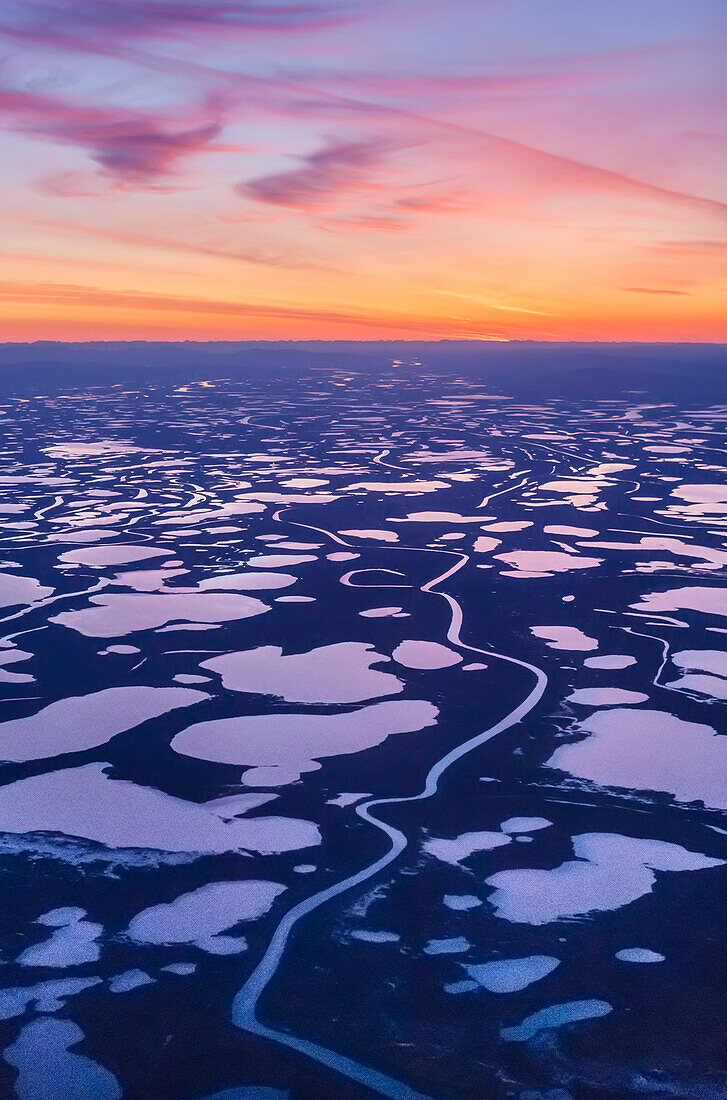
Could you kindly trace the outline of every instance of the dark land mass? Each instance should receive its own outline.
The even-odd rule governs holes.
[[[661,401],[722,400],[727,394],[727,344],[563,343],[456,341],[412,341],[146,342],[142,341],[69,343],[40,341],[0,345],[0,392],[14,393],[74,385],[106,385],[158,380],[238,379],[261,374],[273,376],[314,369],[365,370],[375,377],[403,368],[416,371],[418,364],[443,375],[460,372],[517,396],[607,398],[637,392]]]

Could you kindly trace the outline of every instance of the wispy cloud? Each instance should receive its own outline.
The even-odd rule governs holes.
[[[665,240],[654,242],[643,247],[648,251],[668,256],[720,257],[727,252],[727,240],[713,239],[685,239],[681,240]]]
[[[476,302],[487,307],[487,308],[509,312],[521,313],[540,316],[554,316],[553,312],[528,308],[511,304],[504,303],[493,298],[475,294],[469,294],[439,289],[432,292],[434,293],[466,300]]]
[[[633,293],[663,295],[689,296],[689,292],[681,290],[668,289],[662,288],[638,287],[625,287],[624,290]]]
[[[260,177],[238,186],[237,192],[263,202],[306,209],[319,206],[327,200],[331,194],[354,188],[370,173],[373,167],[380,163],[386,148],[386,143],[380,140],[346,141],[332,140],[323,147],[301,158],[304,163],[301,167]]]
[[[281,3],[276,0],[10,0],[4,4],[0,20],[0,32],[30,44],[67,48],[92,49],[122,41],[197,36],[201,34],[225,35],[313,30],[344,24],[357,17],[366,0],[290,0]]]
[[[85,225],[38,219],[34,224],[38,227],[52,232],[76,236],[84,236],[128,247],[152,251],[170,252],[195,257],[204,257],[234,263],[257,266],[287,268],[312,271],[333,271],[330,262],[324,265],[308,253],[304,255],[292,247],[282,248],[248,243],[246,247],[238,247],[233,239],[224,244],[216,244],[181,236],[167,237],[133,228],[115,229],[97,225]]]
[[[360,145],[376,145],[375,131],[381,144],[440,143],[439,159],[444,163],[446,157],[457,159],[466,148],[471,171],[479,171],[487,186],[490,175],[508,176],[504,186],[521,196],[576,195],[610,195],[644,203],[657,203],[702,212],[722,219],[727,218],[727,201],[664,185],[625,172],[559,153],[485,129],[400,106],[277,79],[267,82],[269,95],[267,106],[271,112],[297,118],[320,118],[324,123],[334,118],[353,126],[365,125],[370,134],[362,143],[355,138],[338,141],[309,155],[305,167],[290,173],[304,180],[310,170],[316,175],[316,160],[320,157],[323,173],[330,155],[334,170],[338,149]],[[272,194],[279,176],[287,177],[288,172],[273,175]]]
[[[143,184],[174,171],[185,157],[205,151],[224,151],[229,148],[216,143],[222,128],[220,119],[212,117],[216,110],[205,105],[190,111],[200,121],[184,124],[152,114],[69,102],[60,98],[5,86],[0,88],[0,114],[13,129],[34,137],[83,149],[106,175],[127,184]]]
[[[243,321],[248,318],[286,321],[319,322],[330,325],[376,329],[380,331],[460,336],[474,332],[474,321],[445,316],[435,317],[425,314],[420,316],[384,310],[346,310],[296,306],[279,303],[257,303],[246,301],[230,301],[190,296],[164,295],[123,290],[105,290],[95,287],[70,284],[0,282],[0,302],[33,304],[60,307],[66,306],[119,311],[190,314],[205,317],[225,317]],[[493,338],[503,335],[495,332]]]

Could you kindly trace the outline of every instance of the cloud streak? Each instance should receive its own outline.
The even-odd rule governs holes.
[[[334,194],[358,188],[371,173],[372,169],[381,163],[386,147],[385,143],[379,140],[349,141],[332,140],[323,147],[301,158],[303,167],[269,175],[238,185],[237,192],[261,202],[304,209],[317,208]]]
[[[680,296],[689,296],[689,292],[680,290],[644,287],[625,287],[624,290],[631,293]]]
[[[290,0],[281,4],[275,0],[6,0],[0,18],[0,33],[30,45],[66,49],[74,47],[84,49],[112,46],[119,41],[152,40],[203,35],[224,36],[255,33],[275,34],[316,30],[344,24],[356,18],[364,0]]]
[[[127,228],[116,230],[96,225],[86,225],[80,226],[57,221],[39,220],[35,224],[42,229],[67,235],[84,236],[124,246],[146,250],[185,254],[189,257],[204,257],[222,261],[274,268],[290,268],[298,270],[321,270],[322,265],[309,255],[302,256],[291,248],[283,249],[249,243],[245,248],[236,247],[233,241],[223,247],[186,238],[168,237]],[[333,269],[328,263],[323,269],[329,272]]]
[[[175,171],[185,157],[203,152],[230,150],[216,142],[223,128],[220,119],[208,118],[195,124],[180,124],[150,114],[72,103],[53,96],[5,87],[0,89],[0,114],[13,129],[33,137],[85,150],[103,173],[127,184],[141,184]],[[202,106],[193,113],[199,116],[211,115],[210,109]]]
[[[49,307],[77,307],[117,311],[190,314],[205,317],[222,317],[240,320],[255,319],[310,322],[336,326],[369,328],[384,331],[460,336],[471,334],[478,321],[444,316],[433,318],[428,315],[415,316],[388,311],[326,309],[270,303],[238,302],[188,296],[164,295],[121,290],[108,290],[82,285],[48,283],[36,284],[0,282],[0,302],[34,304]]]

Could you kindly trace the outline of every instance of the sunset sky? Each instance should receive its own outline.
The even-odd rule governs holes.
[[[2,166],[0,339],[455,338],[573,340],[727,340],[727,99],[725,95],[727,4],[716,0],[0,0],[0,162]]]

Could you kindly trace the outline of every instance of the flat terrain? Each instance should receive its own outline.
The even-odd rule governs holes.
[[[594,361],[576,386],[551,355],[549,386],[500,359],[489,375],[453,358],[443,372],[423,357],[311,350],[289,370],[237,370],[186,368],[190,347],[171,371],[170,356],[114,383],[84,367],[52,369],[9,352],[1,409],[0,872],[3,885],[0,1096],[57,1100],[362,1100],[371,1096],[439,1100],[614,1100],[630,1096],[723,1100],[727,1095],[725,921],[727,917],[727,476],[727,405],[718,403],[717,352],[701,351],[693,385],[672,351],[661,399],[651,360],[629,386],[627,363],[610,351],[608,378]]]

